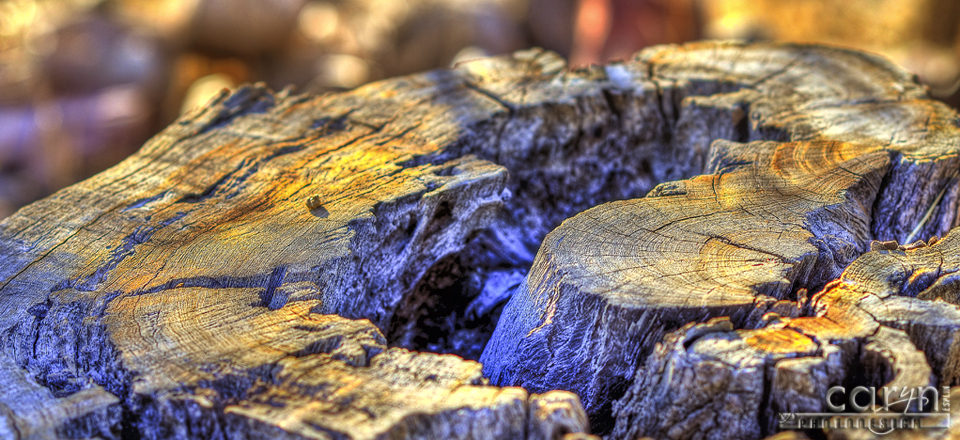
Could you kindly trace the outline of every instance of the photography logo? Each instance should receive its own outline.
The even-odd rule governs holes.
[[[825,407],[832,412],[822,413],[780,413],[778,419],[780,430],[831,429],[866,429],[877,435],[883,435],[899,429],[929,429],[948,428],[950,424],[950,406],[949,387],[944,387],[940,390],[933,387],[882,387],[879,391],[881,402],[877,403],[878,393],[876,387],[857,386],[848,392],[845,387],[835,386],[829,389],[825,397]]]

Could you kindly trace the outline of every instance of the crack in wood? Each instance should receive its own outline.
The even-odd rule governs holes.
[[[369,84],[347,93],[320,96],[273,94],[261,86],[248,86],[180,120],[120,166],[23,210],[0,224],[0,253],[9,261],[0,290],[0,376],[14,384],[20,397],[0,396],[0,403],[17,417],[0,427],[20,434],[160,438],[512,438],[574,440],[593,430],[613,438],[715,436],[753,439],[774,432],[774,411],[814,408],[822,387],[834,382],[907,383],[955,384],[960,376],[956,300],[957,237],[946,234],[956,218],[957,191],[936,193],[958,166],[956,115],[926,98],[911,76],[877,57],[842,50],[791,45],[702,43],[649,49],[630,62],[568,72],[561,58],[540,49],[462,64],[458,68]],[[872,239],[900,239],[920,221],[922,236],[945,235],[927,245],[865,252]],[[476,357],[489,336],[481,364],[460,357],[407,350],[426,348]],[[323,217],[303,208],[308,195],[323,201]],[[501,314],[495,331],[467,327],[465,320],[491,323]],[[191,205],[185,212],[170,194]],[[870,376],[851,376],[860,367]]]

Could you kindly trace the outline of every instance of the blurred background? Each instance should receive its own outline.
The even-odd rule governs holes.
[[[349,89],[371,81],[446,66],[473,58],[538,46],[557,51],[577,66],[625,58],[645,46],[709,38],[817,42],[847,46],[880,53],[911,70],[931,88],[931,95],[956,107],[960,101],[960,0],[272,0],[0,0],[0,219],[20,207],[119,162],[182,113],[205,102],[221,88],[262,80],[277,91],[292,83],[296,90],[317,93]]]

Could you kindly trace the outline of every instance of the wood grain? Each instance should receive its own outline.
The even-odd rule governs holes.
[[[2,269],[0,321],[4,362],[39,385],[1,398],[15,417],[7,425],[21,437],[32,437],[32,419],[44,401],[85,396],[96,399],[36,428],[64,436],[171,438],[551,438],[588,429],[577,398],[568,393],[533,396],[519,388],[487,387],[478,363],[457,357],[388,347],[383,332],[397,336],[420,309],[400,309],[417,291],[429,292],[444,282],[440,263],[497,239],[493,226],[507,218],[508,170],[460,151],[481,124],[508,118],[503,105],[468,87],[471,72],[435,72],[378,84],[346,94],[317,96],[273,93],[260,86],[247,86],[220,98],[168,128],[121,165],[24,209],[0,224],[5,264]],[[456,267],[483,287],[488,279],[511,279],[530,258],[528,249],[515,244],[512,249],[473,253]],[[468,292],[450,315],[479,309],[477,319],[491,325],[487,312],[506,301],[501,290]],[[486,336],[471,328],[460,331],[465,347],[443,344],[446,350],[478,355]],[[89,416],[101,423],[83,432],[72,428]],[[542,53],[535,51],[515,64],[535,66]],[[18,401],[29,392],[35,402]],[[453,157],[431,159],[451,150]]]
[[[868,252],[871,242],[944,235],[956,222],[957,116],[931,100],[909,74],[874,56],[824,47],[704,43],[650,49],[623,63],[570,71],[554,53],[532,50],[368,85],[339,94],[299,95],[247,85],[180,119],[119,166],[18,211],[0,224],[0,376],[11,391],[0,393],[0,434],[15,438],[301,438],[334,439],[442,438],[587,439],[591,430],[617,438],[723,436],[753,438],[772,433],[768,422],[777,409],[815,404],[819,388],[863,365],[880,383],[956,382],[954,260],[935,267],[937,255],[957,255],[953,235],[929,246]],[[697,413],[681,403],[695,391],[705,409]],[[704,422],[720,415],[736,422],[719,428]],[[657,365],[669,365],[682,374],[664,377]],[[666,393],[649,394],[650,380],[662,385]],[[720,366],[706,358],[730,355]]]
[[[603,204],[572,217],[547,236],[528,276],[511,300],[481,360],[494,384],[522,386],[530,390],[551,389],[559,382],[580,396],[596,430],[623,439],[647,434],[657,438],[758,438],[773,433],[776,412],[796,406],[796,394],[809,394],[810,410],[820,409],[826,387],[844,381],[865,346],[886,347],[893,340],[906,340],[902,332],[882,330],[871,313],[836,307],[816,321],[821,333],[768,328],[740,334],[759,325],[764,314],[792,307],[794,315],[815,313],[797,304],[801,292],[820,290],[869,248],[872,239],[903,240],[916,229],[923,237],[946,233],[956,220],[957,125],[955,113],[923,97],[908,75],[876,58],[841,50],[810,52],[802,47],[761,49],[735,46],[693,45],[675,49],[650,49],[637,57],[649,64],[652,79],[675,117],[673,142],[703,145],[707,159],[703,175],[658,186],[644,198]],[[772,366],[796,362],[797,357],[822,357],[818,366],[805,365],[782,389],[775,388]],[[835,339],[849,341],[834,359],[825,354],[823,342]],[[953,374],[935,366],[937,382],[953,384]],[[718,333],[702,346],[694,343],[702,332]],[[927,356],[953,358],[933,348]],[[900,265],[888,261],[887,271],[900,271]],[[889,319],[909,320],[902,310]],[[890,295],[910,295],[910,290],[894,290]],[[938,339],[919,338],[921,347]]]

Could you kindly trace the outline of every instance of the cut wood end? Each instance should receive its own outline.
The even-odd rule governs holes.
[[[0,319],[0,374],[19,373],[15,394],[0,394],[0,403],[21,416],[0,426],[81,437],[134,433],[146,437],[421,437],[586,438],[587,419],[601,435],[675,437],[704,433],[756,439],[771,431],[772,409],[816,408],[824,387],[863,367],[881,383],[920,383],[923,375],[884,368],[926,364],[943,384],[957,381],[956,306],[945,301],[957,287],[954,235],[923,245],[863,253],[873,240],[902,240],[920,223],[922,236],[944,235],[956,219],[957,191],[939,191],[958,167],[956,114],[928,99],[909,74],[874,56],[839,49],[779,44],[699,43],[648,49],[629,62],[572,71],[552,52],[533,50],[321,96],[274,94],[261,85],[243,87],[176,122],[123,164],[18,212],[0,225],[0,251],[4,256]],[[489,337],[483,367],[497,384],[519,383],[528,389],[488,386],[478,363],[389,345],[477,356]],[[526,282],[514,288],[549,231]],[[871,353],[871,363],[854,362],[859,349]],[[33,418],[48,403],[56,414]],[[498,312],[515,291],[491,337]],[[802,302],[804,288],[822,293]],[[720,429],[706,425],[718,419],[731,422]]]

